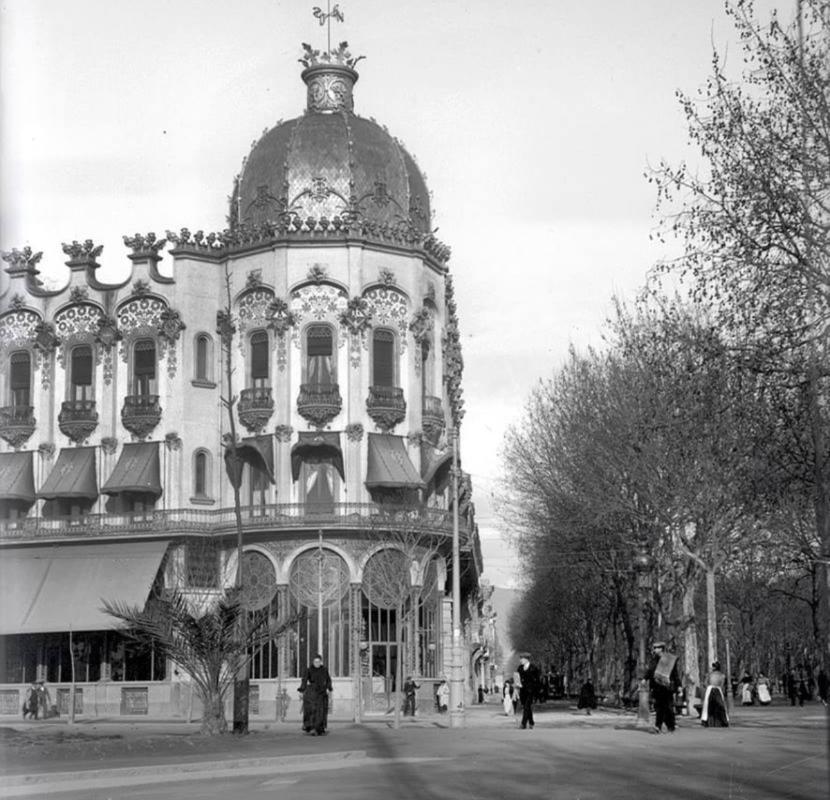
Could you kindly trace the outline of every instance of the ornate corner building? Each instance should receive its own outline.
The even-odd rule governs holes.
[[[305,114],[269,129],[255,142],[232,186],[227,229],[219,233],[182,231],[124,237],[132,274],[120,284],[104,284],[96,275],[102,248],[89,241],[64,245],[70,279],[61,290],[47,289],[38,277],[41,254],[27,249],[5,252],[0,317],[0,714],[19,715],[24,687],[37,678],[54,685],[60,710],[68,710],[70,682],[74,682],[76,714],[198,716],[198,703],[185,676],[154,652],[135,650],[100,609],[101,599],[140,604],[172,587],[205,601],[235,580],[239,550],[234,489],[240,491],[243,591],[251,613],[298,618],[286,635],[252,655],[251,718],[278,719],[313,654],[321,651],[335,682],[335,715],[350,718],[389,711],[398,661],[422,682],[422,707],[432,707],[432,685],[450,672],[453,516],[458,513],[464,630],[477,630],[482,562],[468,475],[460,473],[453,493],[451,433],[463,420],[461,351],[448,250],[432,234],[429,192],[414,158],[383,127],[354,113],[355,61],[343,45],[323,55],[306,47],[302,77],[308,88]],[[407,574],[405,602],[389,579],[388,564],[397,561]],[[474,673],[475,644],[467,641],[467,687]]]

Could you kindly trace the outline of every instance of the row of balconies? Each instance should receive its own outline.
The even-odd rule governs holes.
[[[342,400],[337,384],[324,385],[302,384],[297,401],[298,412],[314,427],[323,428],[333,420],[342,409]],[[121,413],[122,425],[139,439],[145,439],[160,422],[162,411],[158,395],[130,395],[125,397]],[[389,431],[405,419],[406,405],[402,388],[371,386],[366,404],[367,412],[382,431]],[[72,400],[63,402],[58,421],[61,432],[75,442],[84,442],[97,427],[99,418],[95,400]],[[239,420],[252,434],[263,430],[273,413],[274,403],[270,387],[242,389],[238,405]],[[32,406],[9,406],[0,408],[0,437],[17,449],[34,433],[37,424]],[[424,397],[422,412],[422,428],[428,440],[437,443],[445,424],[443,407],[440,397]]]
[[[209,509],[144,510],[130,513],[86,514],[75,516],[45,517],[39,516],[0,520],[0,541],[27,541],[48,539],[122,537],[146,534],[185,535],[227,535],[237,528],[234,508]],[[371,503],[346,503],[312,504],[297,503],[248,506],[242,507],[242,518],[246,534],[253,531],[316,528],[364,531],[368,529],[380,531],[411,530],[415,527],[442,536],[451,536],[453,531],[452,511],[420,506],[401,506]],[[460,529],[463,547],[470,547],[474,532],[462,517]]]

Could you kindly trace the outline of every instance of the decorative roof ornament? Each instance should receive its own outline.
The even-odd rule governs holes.
[[[327,25],[327,48],[325,52],[315,49],[307,43],[303,43],[304,56],[299,60],[305,67],[301,77],[307,86],[307,111],[311,113],[332,113],[338,111],[353,112],[353,88],[359,76],[354,67],[363,57],[355,57],[348,51],[348,42],[342,41],[334,50],[331,45],[331,20],[344,22],[345,16],[336,3],[332,8],[329,0],[326,13],[319,7],[314,7],[312,14],[323,25]]]

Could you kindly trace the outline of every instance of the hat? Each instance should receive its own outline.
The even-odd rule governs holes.
[[[652,646],[653,649],[660,648],[665,649],[665,642],[661,641],[656,641]]]
[[[531,656],[529,652],[521,652],[517,654],[520,659],[527,659],[529,660]]]

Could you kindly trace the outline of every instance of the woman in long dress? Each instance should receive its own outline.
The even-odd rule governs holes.
[[[712,664],[712,668],[707,678],[707,685],[703,701],[701,716],[701,724],[706,727],[728,727],[729,723],[724,692],[724,687],[726,683],[726,677],[720,668],[720,664],[716,661]]]
[[[513,693],[514,695],[512,680],[508,678],[505,682],[503,690],[503,703],[504,713],[508,716],[514,716],[514,700]]]

